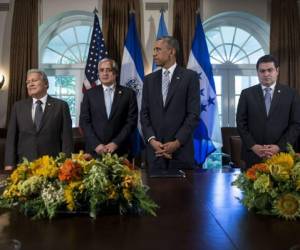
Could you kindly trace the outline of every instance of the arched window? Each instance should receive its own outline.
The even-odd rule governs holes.
[[[218,101],[221,126],[235,126],[235,119],[237,106],[240,94],[243,89],[258,83],[255,66],[258,59],[269,51],[269,28],[267,24],[257,17],[246,13],[236,12],[226,12],[217,15],[209,19],[204,23],[204,27],[210,58],[213,68]]]
[[[78,126],[80,104],[82,97],[82,85],[84,78],[84,70],[88,52],[93,22],[93,14],[88,12],[80,11],[69,11],[56,16],[41,25],[39,34],[40,68],[44,70],[47,74],[49,79],[49,88],[48,93],[53,96],[64,100],[68,102],[70,108],[73,126]]]

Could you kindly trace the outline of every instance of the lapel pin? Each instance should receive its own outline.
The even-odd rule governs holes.
[[[46,104],[49,106],[51,106],[51,104],[49,103]]]
[[[120,89],[118,93],[120,96],[122,93],[122,91]]]
[[[278,90],[278,94],[279,93],[282,91]]]
[[[175,78],[178,80],[181,78],[178,76]]]

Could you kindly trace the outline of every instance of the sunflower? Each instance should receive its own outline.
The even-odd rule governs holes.
[[[266,164],[270,166],[271,165],[279,165],[283,167],[283,168],[290,169],[294,166],[294,161],[293,157],[290,154],[282,152],[280,153],[275,155],[266,161]]]
[[[284,194],[278,198],[274,201],[274,211],[277,215],[286,219],[295,219],[300,216],[300,199],[298,195],[295,195],[291,193],[286,193],[288,194]]]

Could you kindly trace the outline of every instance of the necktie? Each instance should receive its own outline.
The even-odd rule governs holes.
[[[43,105],[42,101],[38,100],[35,102],[36,106],[35,110],[34,123],[37,131],[40,127],[43,114],[42,103]]]
[[[170,73],[167,69],[165,72],[164,70],[162,81],[162,91],[163,103],[165,106],[166,97],[167,99],[168,90],[170,82],[169,73]]]
[[[107,117],[111,116],[110,115],[112,103],[112,96],[113,88],[111,87],[109,87],[105,89],[105,102]]]
[[[267,114],[268,114],[270,109],[271,103],[271,93],[272,89],[268,87],[264,89],[265,93],[264,100],[265,98],[265,103]]]

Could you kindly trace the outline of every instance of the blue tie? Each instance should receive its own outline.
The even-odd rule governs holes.
[[[163,74],[162,83],[162,90],[163,104],[165,105],[166,100],[168,92],[168,90],[170,82],[169,73],[171,73],[167,70],[165,70]]]
[[[265,103],[267,114],[268,114],[270,109],[271,103],[271,93],[272,89],[268,87],[264,89],[265,93],[264,100],[265,98]]]
[[[107,117],[111,116],[110,115],[112,103],[112,96],[113,88],[111,87],[109,87],[105,89],[104,94],[105,102]]]

